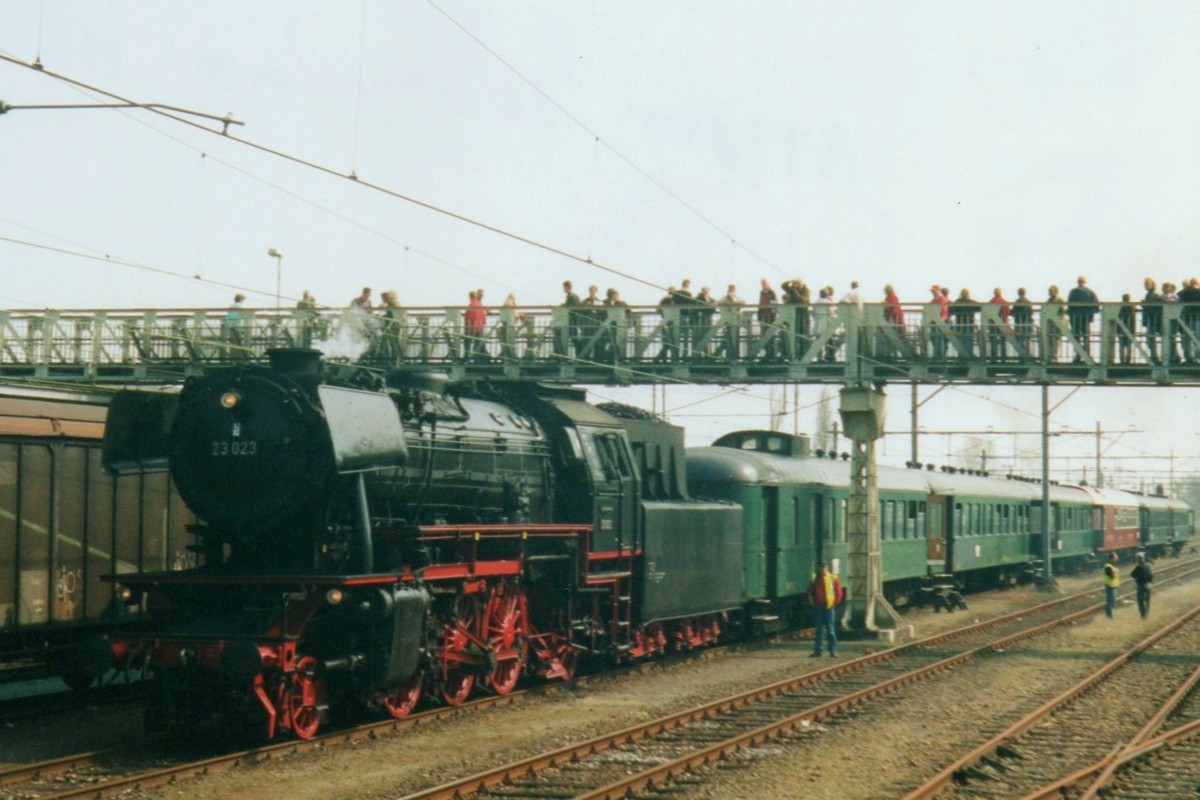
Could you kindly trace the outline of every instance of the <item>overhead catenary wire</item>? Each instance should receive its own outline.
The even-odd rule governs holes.
[[[609,268],[594,262],[590,256],[581,256],[564,252],[552,247],[523,238],[509,232],[494,228],[482,223],[458,215],[453,212],[448,212],[431,205],[425,204],[418,200],[404,196],[391,190],[362,181],[355,174],[345,175],[328,168],[317,165],[279,151],[274,150],[234,136],[230,136],[226,133],[212,130],[188,120],[178,118],[168,114],[163,114],[169,118],[189,124],[210,133],[219,133],[229,139],[255,148],[262,151],[269,152],[292,161],[310,166],[335,176],[352,179],[367,186],[392,195],[404,200],[425,206],[441,213],[445,213],[473,224],[492,230],[497,233],[519,239],[557,254],[562,255],[599,268],[651,286],[657,285]],[[26,67],[36,68],[29,64],[24,63],[14,59],[13,62]],[[64,79],[59,76],[51,74],[51,76],[60,79]],[[101,92],[109,96],[117,96],[106,92]],[[679,380],[680,383],[690,383],[692,382]],[[980,398],[990,400],[991,398]]]
[[[660,284],[642,277],[567,250],[468,216],[365,179],[353,172],[345,173],[336,169],[230,133],[226,130],[218,131],[196,121],[159,108],[142,106],[145,110],[264,153],[328,175],[353,182],[366,188],[509,239],[544,251],[656,289],[665,289]],[[39,67],[7,54],[0,54],[0,60],[33,70],[59,81],[127,103],[136,103],[131,99],[59,73]]]
[[[744,251],[783,276],[788,274],[771,261],[740,242],[737,238],[680,196],[618,149],[543,89],[454,17],[432,0],[427,3],[530,88],[573,123],[594,139],[597,145],[602,146],[624,163],[696,217],[728,240],[731,245]]]
[[[657,289],[663,289],[662,285],[599,263],[588,257],[577,255],[436,206],[362,179],[354,174],[343,174],[331,168],[231,134],[227,130],[217,131],[189,119],[177,116],[161,108],[137,103],[120,95],[46,69],[42,65],[35,66],[8,54],[0,52],[0,60],[29,68],[83,90],[104,95],[203,131],[336,177],[347,179],[366,187],[524,243]],[[247,287],[195,277],[112,258],[77,254],[86,257],[138,268],[226,287],[266,295],[271,293]],[[666,383],[682,385],[701,385],[688,379],[671,377],[662,380]],[[217,159],[219,163],[249,175],[235,166]],[[19,243],[51,250],[57,249],[26,242]],[[306,202],[311,201],[288,192]],[[169,137],[188,146],[176,137]]]

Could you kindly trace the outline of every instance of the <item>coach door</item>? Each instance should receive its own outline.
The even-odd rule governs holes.
[[[762,529],[762,539],[766,556],[767,593],[769,597],[777,597],[781,595],[785,581],[781,573],[784,562],[783,549],[786,537],[780,529],[779,486],[767,486],[763,488]]]
[[[946,497],[934,495],[929,498],[927,505],[926,525],[927,549],[927,569],[930,574],[945,573],[947,561],[947,536],[948,526],[947,501]]]

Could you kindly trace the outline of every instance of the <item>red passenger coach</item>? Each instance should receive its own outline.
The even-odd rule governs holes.
[[[1140,514],[1138,497],[1127,492],[1089,487],[1081,487],[1092,499],[1093,528],[1097,535],[1097,550],[1104,552],[1134,551],[1140,547]]]

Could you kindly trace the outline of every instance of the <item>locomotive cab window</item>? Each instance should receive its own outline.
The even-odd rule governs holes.
[[[589,433],[584,435],[584,445],[594,481],[609,482],[630,477],[632,473],[630,462],[622,439],[618,433]]]

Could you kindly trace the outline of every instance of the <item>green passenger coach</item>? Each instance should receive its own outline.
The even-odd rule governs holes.
[[[768,630],[803,620],[806,583],[818,558],[826,560],[834,572],[844,572],[847,556],[846,513],[851,480],[848,461],[833,454],[810,453],[807,438],[771,431],[741,431],[721,437],[711,446],[687,450],[687,480],[692,496],[735,503],[742,507],[742,572],[751,625]],[[894,603],[908,602],[934,586],[957,585],[972,591],[1007,586],[1036,578],[1044,570],[1042,488],[1041,483],[959,470],[876,468],[884,593]],[[1090,568],[1107,551],[1129,557],[1141,547],[1153,557],[1179,552],[1193,532],[1192,510],[1182,501],[1114,490],[1054,484],[1049,489],[1052,560],[1058,575]]]

